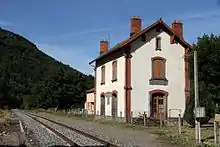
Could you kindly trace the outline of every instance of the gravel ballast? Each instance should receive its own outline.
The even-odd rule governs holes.
[[[41,147],[56,146],[58,145],[63,146],[68,146],[68,144],[64,142],[64,141],[54,134],[49,130],[42,125],[31,118],[25,115],[17,110],[14,110],[14,113],[22,120],[23,124],[26,129],[31,131],[32,133],[33,131],[33,137],[34,137],[38,140],[39,144]]]
[[[81,146],[100,146],[104,144],[101,144],[101,143],[84,136],[78,133],[68,129],[64,127],[57,124],[56,124],[44,119],[36,117],[38,120],[47,125],[51,127],[57,131],[62,134],[66,137],[73,141],[77,144]]]
[[[111,126],[97,123],[97,122],[88,121],[73,119],[75,118],[69,118],[65,116],[60,116],[41,112],[36,115],[39,115],[45,117],[54,121],[56,121],[77,129],[81,131],[83,131],[101,139],[114,144],[121,147],[164,147],[165,145],[158,140],[157,141],[157,136],[149,133],[149,132],[141,130],[128,129],[119,127],[117,126]]]

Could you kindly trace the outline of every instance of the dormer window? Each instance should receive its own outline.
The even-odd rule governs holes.
[[[161,51],[161,37],[156,37],[156,49],[154,50],[158,51],[156,50]]]

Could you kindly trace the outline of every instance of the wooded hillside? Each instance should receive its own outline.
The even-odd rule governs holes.
[[[19,108],[44,107],[54,107],[58,106],[61,108],[67,108],[71,106],[77,107],[82,106],[85,101],[85,91],[93,87],[93,77],[90,75],[88,76],[74,69],[67,65],[62,64],[51,57],[47,55],[41,51],[31,42],[21,36],[6,30],[0,28],[0,107]]]

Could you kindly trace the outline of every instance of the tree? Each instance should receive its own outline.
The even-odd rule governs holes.
[[[193,50],[196,50],[198,55],[197,59],[198,61],[198,69],[199,91],[199,102],[200,106],[202,106],[206,107],[206,115],[207,115],[205,119],[203,119],[203,123],[207,122],[210,118],[214,116],[215,110],[215,106],[220,103],[220,36],[216,36],[212,34],[210,35],[204,34],[203,36],[199,37],[197,43],[193,45]],[[193,115],[190,114],[194,113],[192,111],[192,107],[194,107],[194,84],[193,63],[193,55],[192,53],[189,57],[190,76],[191,84],[191,91],[189,104],[187,106],[185,113],[185,119],[191,124],[193,124],[192,119]]]

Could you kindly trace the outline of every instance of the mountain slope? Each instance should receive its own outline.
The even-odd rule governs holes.
[[[85,75],[67,65],[62,64],[51,57],[47,55],[41,51],[31,42],[21,36],[6,30],[0,29],[0,95],[0,99],[1,107],[6,106],[13,107],[53,107],[57,106],[62,107],[69,107],[74,104],[81,105],[85,102],[85,91],[92,87],[93,77]]]

